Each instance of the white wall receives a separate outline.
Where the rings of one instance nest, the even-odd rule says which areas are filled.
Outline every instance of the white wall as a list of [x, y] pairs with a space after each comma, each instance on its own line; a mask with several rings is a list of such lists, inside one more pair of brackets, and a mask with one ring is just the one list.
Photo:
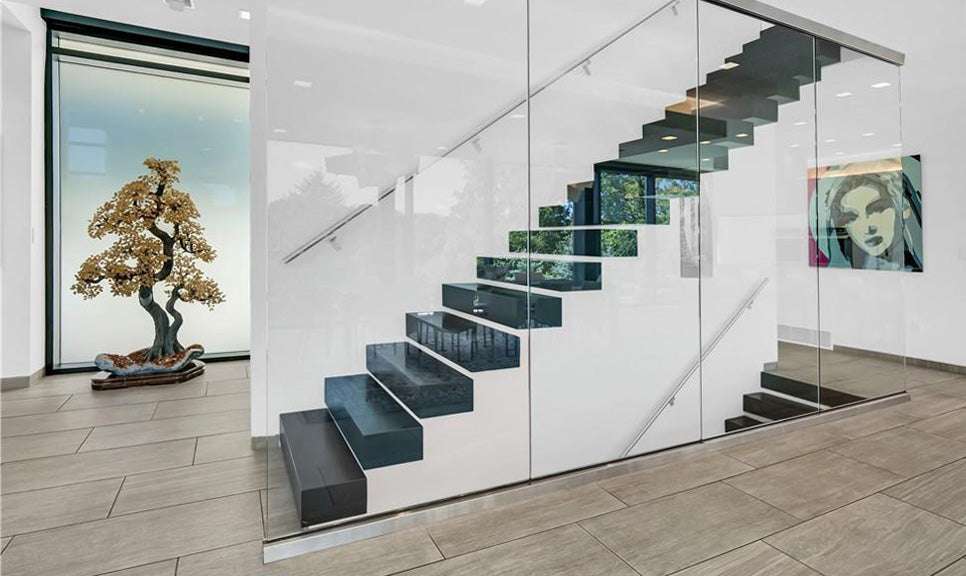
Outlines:
[[3, 356], [2, 369], [4, 378], [30, 376], [44, 367], [45, 285], [44, 278], [44, 107], [43, 98], [45, 27], [36, 10], [24, 5], [5, 3], [3, 10], [5, 32], [3, 56], [3, 165], [3, 237]]
[[[966, 349], [962, 345], [962, 328], [966, 323], [966, 307], [963, 303], [962, 286], [966, 285], [966, 242], [962, 222], [966, 214], [966, 199], [961, 190], [962, 159], [966, 154], [966, 117], [959, 113], [955, 104], [966, 91], [966, 78], [960, 72], [966, 68], [966, 7], [961, 0], [941, 0], [913, 6], [901, 1], [861, 0], [842, 2], [831, 0], [765, 0], [770, 4], [906, 53], [906, 63], [901, 70], [903, 154], [921, 154], [923, 162], [923, 195], [924, 273], [876, 273], [887, 277], [864, 279], [874, 291], [873, 282], [886, 283], [884, 290], [892, 291], [897, 274], [904, 299], [904, 354], [912, 357], [966, 366]], [[840, 331], [832, 339], [841, 344], [874, 347], [875, 342], [857, 341]]]

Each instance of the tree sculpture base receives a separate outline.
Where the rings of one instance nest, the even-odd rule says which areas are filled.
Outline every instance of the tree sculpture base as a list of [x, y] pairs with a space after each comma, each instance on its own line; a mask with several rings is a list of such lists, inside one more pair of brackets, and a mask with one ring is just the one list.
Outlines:
[[140, 386], [162, 385], [180, 383], [194, 378], [203, 374], [205, 364], [198, 360], [193, 360], [184, 368], [179, 371], [125, 376], [121, 376], [105, 372], [100, 372], [92, 378], [91, 385], [93, 390], [107, 390]]

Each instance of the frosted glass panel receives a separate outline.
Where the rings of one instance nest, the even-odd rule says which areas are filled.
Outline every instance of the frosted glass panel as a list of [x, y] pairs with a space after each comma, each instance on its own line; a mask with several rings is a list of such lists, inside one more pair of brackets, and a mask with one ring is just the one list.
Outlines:
[[[217, 258], [203, 269], [225, 292], [225, 302], [210, 311], [201, 304], [181, 304], [184, 321], [180, 339], [184, 344], [201, 343], [209, 353], [244, 352], [249, 349], [249, 187], [248, 166], [249, 104], [247, 87], [108, 68], [73, 62], [60, 62], [59, 69], [60, 282], [58, 288], [60, 323], [59, 364], [88, 363], [101, 352], [126, 353], [150, 344], [153, 336], [151, 320], [134, 297], [115, 297], [106, 292], [86, 302], [70, 290], [74, 275], [86, 257], [107, 248], [114, 238], [94, 240], [87, 235], [87, 223], [97, 208], [121, 187], [147, 171], [142, 163], [148, 156], [179, 161], [182, 171], [179, 189], [190, 193], [199, 211], [206, 238], [217, 251]], [[162, 298], [160, 286], [155, 287], [156, 298]]]

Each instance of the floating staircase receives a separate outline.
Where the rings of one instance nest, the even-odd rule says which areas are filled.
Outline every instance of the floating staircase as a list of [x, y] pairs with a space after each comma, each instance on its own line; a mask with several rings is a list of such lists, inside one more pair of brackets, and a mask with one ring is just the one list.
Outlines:
[[[442, 303], [449, 311], [417, 311], [404, 314], [405, 341], [367, 345], [365, 352], [366, 373], [324, 378], [325, 409], [280, 415], [280, 440], [301, 524], [308, 526], [367, 513], [366, 469], [417, 464], [423, 457], [423, 419], [458, 418], [473, 412], [474, 373], [520, 367], [520, 339], [512, 330], [563, 328], [564, 293], [603, 290], [602, 261], [568, 260], [573, 256], [588, 258], [632, 258], [638, 256], [638, 230], [627, 227], [670, 224], [670, 199], [698, 195], [695, 159], [700, 158], [699, 172], [727, 170], [730, 150], [754, 145], [754, 127], [778, 121], [778, 105], [798, 100], [800, 88], [821, 78], [821, 67], [840, 61], [839, 46], [820, 42], [813, 62], [810, 36], [775, 26], [763, 31], [758, 39], [744, 45], [741, 53], [728, 59], [729, 69], [710, 73], [705, 84], [688, 92], [688, 99], [667, 108], [663, 119], [642, 126], [642, 138], [618, 145], [618, 159], [595, 164], [595, 181], [570, 184], [564, 203], [538, 208], [538, 230], [508, 232], [508, 252], [521, 257], [480, 256], [475, 260], [477, 281], [442, 284]], [[853, 401], [847, 394], [811, 389], [802, 383], [763, 373], [761, 387], [776, 393], [756, 392], [744, 396], [744, 415], [725, 421], [727, 432], [814, 411], [819, 403], [839, 405]], [[529, 288], [559, 293], [555, 296], [531, 292]], [[700, 130], [696, 130], [696, 114], [700, 100]]]

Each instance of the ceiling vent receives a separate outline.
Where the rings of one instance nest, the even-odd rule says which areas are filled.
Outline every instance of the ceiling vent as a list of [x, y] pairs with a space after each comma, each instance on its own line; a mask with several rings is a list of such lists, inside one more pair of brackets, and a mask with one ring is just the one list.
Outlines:
[[169, 8], [176, 11], [183, 11], [186, 9], [195, 9], [195, 0], [162, 0], [164, 4], [168, 5]]

